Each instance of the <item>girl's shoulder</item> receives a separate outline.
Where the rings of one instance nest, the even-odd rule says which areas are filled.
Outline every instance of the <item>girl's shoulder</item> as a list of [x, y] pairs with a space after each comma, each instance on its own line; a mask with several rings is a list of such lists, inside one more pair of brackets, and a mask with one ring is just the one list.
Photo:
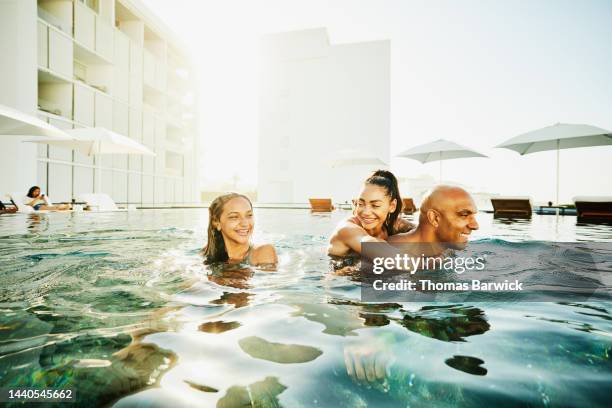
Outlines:
[[260, 264], [272, 264], [277, 262], [277, 258], [276, 251], [273, 245], [269, 244], [257, 244], [252, 247], [251, 251], [250, 256], [251, 263], [255, 265]]

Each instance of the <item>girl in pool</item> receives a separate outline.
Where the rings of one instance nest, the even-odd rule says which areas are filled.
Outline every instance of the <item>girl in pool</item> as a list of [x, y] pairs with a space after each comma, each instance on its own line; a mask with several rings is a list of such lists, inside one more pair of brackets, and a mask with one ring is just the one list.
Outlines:
[[254, 222], [252, 204], [246, 196], [235, 193], [229, 193], [218, 197], [210, 204], [209, 211], [208, 242], [202, 251], [207, 264], [224, 262], [229, 264], [259, 266], [266, 265], [273, 265], [277, 263], [277, 256], [274, 247], [269, 244], [252, 245], [251, 238], [254, 227]]
[[28, 191], [27, 195], [23, 199], [23, 204], [32, 208], [37, 211], [40, 210], [59, 211], [68, 210], [70, 206], [66, 205], [61, 205], [55, 206], [50, 204], [48, 197], [41, 193], [40, 187], [36, 186], [32, 186]]
[[365, 242], [384, 242], [390, 236], [398, 233], [410, 231], [414, 228], [413, 224], [399, 217], [402, 209], [402, 202], [396, 177], [390, 171], [382, 170], [377, 170], [365, 181], [359, 197], [355, 202], [353, 216], [340, 223], [330, 238], [328, 249], [328, 255], [340, 257], [353, 257], [361, 253], [361, 244]]

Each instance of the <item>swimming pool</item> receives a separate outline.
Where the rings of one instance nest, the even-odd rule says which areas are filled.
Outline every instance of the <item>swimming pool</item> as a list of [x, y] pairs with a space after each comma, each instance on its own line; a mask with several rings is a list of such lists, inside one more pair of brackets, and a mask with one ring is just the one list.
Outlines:
[[[206, 209], [184, 210], [149, 210], [119, 213], [89, 213], [2, 216], [0, 224], [0, 387], [70, 387], [76, 390], [78, 405], [155, 406], [322, 406], [516, 406], [608, 406], [612, 379], [612, 303], [595, 303], [361, 304], [357, 285], [346, 277], [330, 275], [325, 248], [329, 232], [349, 212], [337, 211], [330, 215], [312, 215], [306, 210], [256, 209], [256, 238], [274, 243], [279, 253], [280, 264], [278, 272], [239, 271], [217, 274], [204, 266], [198, 252], [204, 242], [207, 219]], [[479, 214], [481, 227], [474, 238], [495, 238], [504, 241], [612, 241], [610, 225], [576, 225], [575, 217], [536, 216], [531, 220], [512, 222], [492, 219], [489, 214]], [[393, 361], [384, 381], [356, 381], [347, 374], [344, 352], [375, 345], [383, 339]]]

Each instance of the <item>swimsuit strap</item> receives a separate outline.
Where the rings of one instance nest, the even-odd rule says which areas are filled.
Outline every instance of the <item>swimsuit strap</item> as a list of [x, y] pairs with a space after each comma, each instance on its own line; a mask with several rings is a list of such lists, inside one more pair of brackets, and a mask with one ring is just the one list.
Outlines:
[[249, 245], [249, 247], [246, 254], [241, 263], [251, 264], [251, 257], [252, 253], [253, 245]]

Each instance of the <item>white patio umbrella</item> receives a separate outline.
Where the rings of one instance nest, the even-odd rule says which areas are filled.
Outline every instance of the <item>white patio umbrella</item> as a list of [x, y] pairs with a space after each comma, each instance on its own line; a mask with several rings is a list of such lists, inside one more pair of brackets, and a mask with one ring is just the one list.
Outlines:
[[155, 156], [155, 153], [141, 143], [127, 137], [103, 128], [80, 128], [65, 131], [72, 138], [68, 140], [44, 139], [39, 138], [35, 139], [26, 140], [26, 142], [42, 143], [76, 150], [89, 156], [101, 154], [137, 154], [142, 155]]
[[385, 167], [389, 165], [378, 157], [366, 152], [354, 149], [345, 149], [337, 151], [331, 163], [331, 167], [362, 166], [380, 166]]
[[439, 179], [441, 182], [442, 174], [442, 161], [447, 160], [463, 158], [480, 157], [489, 157], [472, 149], [444, 139], [440, 139], [432, 142], [416, 146], [405, 151], [397, 155], [397, 157], [404, 157], [419, 161], [424, 164], [430, 162], [439, 161]]
[[62, 139], [67, 140], [71, 138], [63, 131], [34, 116], [25, 113], [19, 110], [4, 105], [0, 105], [0, 136], [4, 136], [8, 135], [15, 136], [40, 136], [57, 140]]
[[566, 124], [559, 123], [516, 136], [496, 146], [496, 148], [505, 148], [516, 151], [521, 155], [544, 151], [557, 150], [556, 187], [556, 204], [559, 205], [559, 174], [560, 158], [559, 153], [561, 149], [566, 149], [584, 147], [607, 145], [612, 145], [612, 132], [604, 129], [589, 125], [581, 124]]
[[[134, 154], [150, 156], [156, 156], [156, 154], [144, 145], [134, 140], [104, 128], [79, 128], [66, 131], [72, 139], [68, 140], [42, 139], [42, 138], [27, 140], [27, 142], [42, 143], [76, 150], [89, 156], [103, 154]], [[98, 171], [96, 171], [96, 191], [100, 186], [100, 179], [101, 175], [100, 164], [98, 164]]]

